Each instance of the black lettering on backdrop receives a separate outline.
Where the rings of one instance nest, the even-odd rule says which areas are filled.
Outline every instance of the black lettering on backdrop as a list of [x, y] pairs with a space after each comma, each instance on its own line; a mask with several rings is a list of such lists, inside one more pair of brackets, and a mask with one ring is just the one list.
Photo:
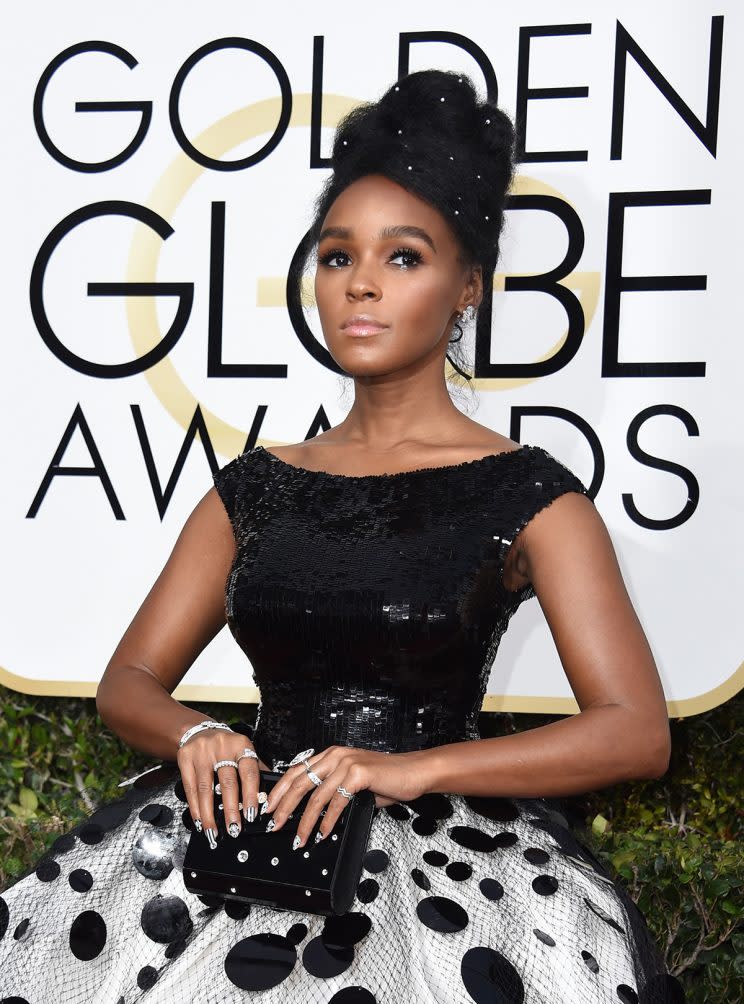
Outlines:
[[[207, 43], [196, 50], [184, 63], [178, 71], [172, 85], [169, 100], [169, 115], [173, 134], [182, 149], [190, 158], [203, 167], [218, 171], [236, 171], [255, 165], [270, 155], [284, 136], [290, 121], [292, 106], [292, 88], [286, 71], [277, 56], [268, 48], [255, 40], [239, 37], [226, 37]], [[279, 120], [272, 135], [258, 151], [240, 159], [231, 161], [217, 160], [203, 153], [195, 147], [187, 137], [180, 121], [179, 106], [181, 91], [189, 73], [202, 59], [211, 54], [229, 48], [241, 49], [254, 54], [265, 61], [274, 73], [279, 84], [281, 95], [281, 110]]]
[[447, 31], [416, 31], [414, 32], [403, 32], [399, 35], [398, 80], [409, 73], [410, 59], [410, 48], [412, 44], [429, 42], [450, 44], [459, 47], [470, 55], [482, 71], [486, 85], [488, 100], [498, 103], [498, 84], [496, 74], [492, 64], [483, 49], [467, 36], [458, 33]]
[[587, 441], [592, 453], [594, 470], [591, 481], [587, 486], [588, 493], [593, 500], [598, 493], [604, 478], [605, 470], [605, 458], [600, 439], [596, 432], [586, 420], [574, 412], [561, 407], [551, 406], [512, 406], [511, 412], [509, 437], [517, 442], [521, 442], [522, 428], [522, 418], [530, 416], [554, 418], [568, 423], [578, 430]]
[[619, 361], [620, 302], [622, 293], [632, 291], [675, 290], [706, 290], [707, 277], [703, 275], [663, 276], [626, 276], [622, 274], [622, 262], [625, 210], [629, 207], [637, 207], [710, 204], [711, 194], [709, 190], [629, 192], [610, 193], [608, 211], [607, 253], [605, 275], [605, 300], [602, 349], [602, 377], [644, 377], [653, 376], [676, 377], [701, 377], [705, 375], [705, 361], [690, 362], [623, 362]]
[[674, 462], [656, 457], [643, 450], [638, 443], [638, 432], [645, 422], [658, 415], [666, 415], [678, 418], [683, 424], [689, 436], [699, 436], [699, 431], [696, 421], [687, 410], [672, 404], [659, 404], [642, 410], [630, 423], [627, 434], [627, 445], [631, 456], [645, 466], [674, 474], [683, 480], [687, 488], [688, 498], [681, 511], [675, 515], [664, 519], [654, 519], [641, 513], [635, 505], [632, 493], [623, 493], [621, 497], [628, 516], [637, 524], [645, 529], [658, 530], [667, 530], [680, 526], [691, 518], [698, 505], [700, 493], [699, 484], [693, 473], [688, 469]]
[[173, 228], [153, 210], [135, 203], [116, 200], [110, 200], [91, 204], [74, 211], [57, 224], [45, 239], [34, 261], [30, 283], [30, 306], [36, 326], [49, 350], [66, 365], [82, 374], [108, 379], [129, 376], [144, 371], [165, 357], [177, 343], [189, 319], [193, 302], [194, 283], [164, 283], [90, 282], [87, 286], [88, 296], [174, 296], [179, 299], [176, 314], [169, 330], [158, 344], [142, 356], [126, 363], [109, 364], [97, 363], [73, 353], [56, 335], [47, 317], [43, 293], [44, 278], [51, 255], [66, 235], [88, 220], [109, 216], [121, 216], [134, 219], [153, 230], [165, 241], [174, 233]]
[[584, 230], [578, 214], [566, 201], [546, 195], [507, 196], [506, 209], [539, 210], [552, 213], [564, 224], [568, 237], [568, 245], [563, 261], [547, 272], [535, 275], [505, 277], [504, 292], [537, 291], [550, 295], [560, 303], [566, 313], [568, 325], [565, 341], [553, 355], [541, 361], [520, 363], [491, 363], [492, 321], [492, 289], [486, 289], [477, 317], [475, 348], [475, 376], [480, 377], [536, 377], [553, 373], [566, 366], [579, 350], [585, 329], [585, 317], [581, 303], [577, 296], [559, 281], [572, 272], [580, 260], [584, 247]]
[[589, 91], [588, 86], [572, 86], [531, 88], [528, 83], [529, 77], [530, 45], [533, 37], [546, 37], [591, 34], [591, 24], [533, 25], [520, 27], [515, 119], [517, 135], [516, 157], [521, 162], [587, 161], [588, 155], [587, 150], [559, 151], [526, 151], [527, 113], [528, 100], [539, 100], [588, 97]]
[[622, 159], [622, 152], [627, 56], [631, 55], [636, 63], [699, 140], [712, 155], [716, 155], [720, 99], [721, 65], [724, 15], [711, 16], [706, 115], [705, 125], [698, 119], [676, 91], [621, 23], [617, 22], [614, 74], [614, 87], [611, 132], [610, 160]]
[[242, 377], [287, 378], [288, 365], [279, 363], [223, 363], [222, 358], [222, 345], [224, 293], [225, 202], [212, 202], [211, 207], [210, 250], [210, 268], [208, 322], [207, 377]]
[[75, 112], [139, 112], [141, 117], [136, 134], [125, 148], [112, 158], [98, 162], [86, 162], [75, 159], [64, 153], [54, 144], [47, 130], [43, 115], [43, 102], [47, 87], [54, 73], [70, 59], [82, 53], [96, 52], [109, 54], [123, 63], [131, 70], [138, 65], [138, 61], [127, 50], [116, 44], [104, 41], [86, 41], [71, 46], [59, 53], [48, 65], [43, 72], [36, 87], [33, 104], [33, 116], [36, 132], [44, 148], [52, 158], [66, 168], [83, 173], [95, 173], [113, 169], [124, 163], [139, 149], [148, 131], [152, 116], [152, 101], [79, 101], [75, 103]]
[[[124, 514], [79, 402], [75, 408], [29, 509], [25, 518], [35, 518], [54, 478], [61, 476], [88, 477], [99, 477], [116, 520], [125, 520]], [[61, 461], [76, 428], [79, 428], [94, 464], [90, 467], [62, 466]]]
[[331, 159], [321, 156], [321, 141], [323, 86], [324, 42], [324, 36], [314, 36], [313, 47], [311, 106], [310, 147], [310, 160], [309, 165], [310, 169], [330, 167]]

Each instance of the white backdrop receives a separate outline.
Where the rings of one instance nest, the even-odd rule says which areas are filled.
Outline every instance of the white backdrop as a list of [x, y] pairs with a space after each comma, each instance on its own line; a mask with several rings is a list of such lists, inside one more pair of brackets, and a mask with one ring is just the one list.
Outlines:
[[[303, 4], [265, 5], [132, 0], [124, 6], [48, 2], [19, 8], [0, 42], [4, 121], [2, 266], [5, 326], [2, 344], [2, 529], [3, 579], [0, 683], [28, 693], [92, 695], [114, 647], [162, 567], [188, 514], [211, 484], [210, 461], [222, 466], [245, 447], [249, 433], [266, 446], [298, 441], [342, 420], [352, 402], [338, 375], [308, 352], [289, 321], [285, 295], [287, 265], [310, 220], [311, 201], [325, 176], [332, 125], [356, 102], [377, 98], [398, 75], [400, 46], [408, 34], [409, 67], [465, 70], [485, 95], [488, 70], [498, 85], [498, 102], [513, 116], [526, 108], [526, 150], [512, 194], [495, 288], [492, 330], [476, 381], [476, 420], [521, 442], [543, 445], [596, 489], [596, 503], [612, 534], [628, 587], [656, 656], [671, 714], [693, 714], [724, 701], [742, 686], [742, 445], [738, 399], [744, 351], [741, 338], [742, 12], [735, 3], [531, 2], [510, 7], [431, 0], [378, 6], [372, 19], [362, 9]], [[568, 711], [576, 706], [538, 603], [532, 599], [514, 617], [494, 665], [484, 709]], [[250, 667], [226, 628], [196, 661], [174, 695], [182, 699], [257, 700]], [[582, 324], [569, 335], [567, 310], [550, 291], [510, 289], [511, 280], [555, 270]], [[312, 90], [322, 111], [319, 156], [312, 158]], [[553, 357], [566, 341], [565, 362], [540, 376], [536, 361]], [[205, 431], [178, 460], [196, 413]], [[216, 168], [259, 152], [275, 136], [277, 143], [239, 170]], [[130, 283], [171, 283], [171, 289], [126, 289]]]

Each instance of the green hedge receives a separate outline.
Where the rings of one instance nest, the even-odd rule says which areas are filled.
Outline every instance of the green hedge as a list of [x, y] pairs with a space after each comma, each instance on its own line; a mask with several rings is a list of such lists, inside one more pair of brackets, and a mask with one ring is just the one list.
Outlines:
[[[566, 808], [583, 829], [583, 840], [615, 869], [645, 916], [671, 971], [681, 979], [691, 1004], [744, 1001], [744, 950], [742, 816], [743, 730], [740, 723], [744, 694], [723, 706], [693, 718], [672, 721], [673, 755], [669, 772], [660, 780], [620, 785], [566, 801]], [[155, 759], [130, 749], [100, 723], [93, 699], [36, 698], [0, 688], [4, 710], [0, 723], [0, 893], [58, 836], [103, 802], [121, 796], [117, 783], [151, 765]], [[482, 737], [526, 730], [556, 719], [551, 716], [483, 714], [480, 723]], [[200, 702], [191, 706], [221, 720], [252, 719], [253, 707]]]

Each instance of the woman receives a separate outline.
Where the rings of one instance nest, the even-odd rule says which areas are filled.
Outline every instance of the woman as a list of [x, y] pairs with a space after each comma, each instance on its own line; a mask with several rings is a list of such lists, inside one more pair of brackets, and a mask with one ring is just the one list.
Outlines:
[[[664, 697], [651, 652], [624, 586], [607, 530], [579, 478], [541, 447], [516, 443], [468, 419], [451, 401], [444, 376], [444, 357], [463, 316], [475, 312], [492, 280], [513, 166], [513, 123], [495, 105], [480, 103], [467, 77], [428, 70], [402, 78], [378, 102], [353, 111], [336, 131], [331, 173], [292, 277], [297, 286], [310, 250], [317, 254], [315, 292], [324, 338], [339, 367], [354, 379], [355, 400], [344, 422], [307, 442], [274, 450], [255, 445], [226, 465], [190, 516], [160, 576], [115, 651], [98, 688], [97, 705], [104, 722], [128, 744], [178, 766], [178, 779], [140, 784], [141, 813], [128, 801], [109, 803], [55, 843], [34, 870], [5, 892], [0, 947], [0, 990], [14, 1001], [305, 1002], [655, 1002], [684, 1000], [679, 984], [665, 972], [646, 928], [631, 900], [571, 833], [555, 799], [632, 778], [660, 777], [668, 767], [670, 740]], [[297, 850], [327, 838], [354, 792], [371, 789], [375, 808], [365, 865], [352, 908], [341, 926], [315, 914], [212, 901], [187, 892], [177, 864], [190, 822], [215, 846], [214, 776], [219, 780], [227, 833], [235, 834], [261, 810], [276, 833], [310, 790], [297, 831]], [[522, 601], [538, 596], [581, 711], [571, 718], [516, 735], [480, 740], [476, 724], [492, 662], [507, 623]], [[225, 621], [252, 663], [262, 698], [254, 730], [205, 727], [205, 716], [174, 701], [172, 691]], [[259, 768], [283, 773], [268, 798], [259, 791]]]

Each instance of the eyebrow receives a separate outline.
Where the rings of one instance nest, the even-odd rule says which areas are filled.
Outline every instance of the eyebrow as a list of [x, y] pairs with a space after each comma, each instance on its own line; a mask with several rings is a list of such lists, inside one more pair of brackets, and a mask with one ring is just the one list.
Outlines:
[[[378, 238], [382, 240], [394, 238], [411, 237], [423, 240], [436, 254], [436, 248], [432, 239], [426, 231], [419, 227], [411, 225], [395, 225], [385, 227], [378, 233]], [[328, 237], [346, 240], [351, 239], [353, 232], [351, 228], [337, 226], [333, 226], [324, 229], [319, 236], [319, 242]]]

